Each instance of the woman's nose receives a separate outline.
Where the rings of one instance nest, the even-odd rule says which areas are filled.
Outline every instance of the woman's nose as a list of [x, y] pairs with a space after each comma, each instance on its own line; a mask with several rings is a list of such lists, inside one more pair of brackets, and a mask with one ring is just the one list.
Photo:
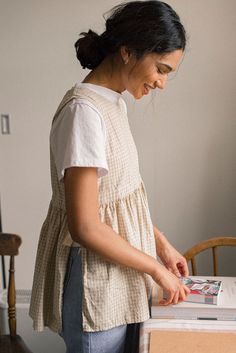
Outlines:
[[166, 85], [167, 77], [168, 76], [163, 76], [162, 78], [157, 80], [156, 83], [156, 87], [158, 87], [160, 89], [164, 89]]

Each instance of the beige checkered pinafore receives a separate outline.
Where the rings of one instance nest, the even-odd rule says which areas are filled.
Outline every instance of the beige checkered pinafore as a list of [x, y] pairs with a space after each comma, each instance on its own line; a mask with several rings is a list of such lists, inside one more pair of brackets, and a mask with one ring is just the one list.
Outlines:
[[[69, 101], [80, 97], [88, 100], [96, 107], [103, 117], [106, 128], [106, 156], [109, 170], [108, 174], [98, 179], [99, 193], [99, 208], [100, 220], [110, 226], [122, 237], [135, 247], [156, 258], [154, 236], [145, 189], [140, 175], [136, 148], [131, 134], [126, 112], [123, 105], [114, 103], [90, 89], [82, 87], [73, 87], [64, 97], [54, 117], [54, 123], [59, 113]], [[81, 247], [84, 292], [83, 297], [83, 325], [84, 331], [100, 331], [124, 324], [146, 321], [149, 317], [148, 297], [152, 284], [152, 280], [150, 276], [138, 272], [132, 269], [119, 266], [104, 260], [94, 252]], [[46, 326], [57, 332], [61, 332], [61, 317], [63, 284], [69, 252], [72, 241], [68, 228], [65, 207], [64, 187], [63, 180], [59, 182], [53, 155], [51, 150], [51, 169], [52, 197], [46, 219], [42, 227], [39, 240], [31, 299], [30, 314], [34, 322], [34, 329], [41, 331]]]

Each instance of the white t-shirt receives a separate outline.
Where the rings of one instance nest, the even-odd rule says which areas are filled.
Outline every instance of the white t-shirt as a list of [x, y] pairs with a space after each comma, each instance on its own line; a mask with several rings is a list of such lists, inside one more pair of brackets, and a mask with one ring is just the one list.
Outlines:
[[[55, 122], [53, 123], [50, 135], [50, 142], [56, 165], [59, 181], [64, 177], [65, 168], [77, 166], [84, 167], [94, 167], [98, 168], [98, 177], [106, 175], [108, 171], [108, 169], [105, 152], [106, 132], [105, 124], [101, 115], [97, 109], [92, 103], [85, 99], [74, 99], [63, 108]], [[87, 83], [78, 83], [76, 87], [86, 87], [105, 97], [107, 99], [117, 104], [121, 101], [127, 111], [126, 105], [120, 93], [104, 87]]]

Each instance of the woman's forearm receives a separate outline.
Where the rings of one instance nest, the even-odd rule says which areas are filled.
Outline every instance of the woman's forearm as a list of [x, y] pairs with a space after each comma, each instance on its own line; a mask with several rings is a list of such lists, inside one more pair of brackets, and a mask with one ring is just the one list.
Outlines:
[[176, 303], [181, 300], [185, 299], [188, 288], [182, 285], [178, 278], [170, 272], [153, 257], [150, 256], [132, 246], [109, 226], [104, 223], [100, 223], [95, 226], [93, 230], [91, 228], [86, 231], [80, 233], [78, 239], [74, 234], [73, 239], [80, 242], [81, 245], [95, 252], [108, 261], [136, 270], [142, 273], [146, 273], [152, 276], [153, 280], [161, 286], [168, 294], [168, 299], [164, 304], [169, 304], [172, 302]]
[[73, 236], [74, 240], [78, 241], [81, 245], [95, 252], [107, 260], [114, 263], [132, 268], [140, 272], [146, 273], [154, 277], [158, 277], [158, 272], [163, 266], [154, 258], [148, 255], [143, 252], [132, 246], [124, 239], [119, 235], [109, 226], [104, 223], [100, 223], [92, 228], [80, 232], [79, 238], [75, 239], [75, 235]]

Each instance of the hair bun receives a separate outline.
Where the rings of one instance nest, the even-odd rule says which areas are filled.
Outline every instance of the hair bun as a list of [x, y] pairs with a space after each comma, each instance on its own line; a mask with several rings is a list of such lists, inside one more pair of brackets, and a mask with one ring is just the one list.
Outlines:
[[93, 69], [97, 67], [100, 62], [104, 59], [105, 55], [103, 48], [102, 38], [95, 32], [90, 29], [88, 30], [90, 31], [80, 33], [83, 37], [78, 39], [75, 44], [76, 54], [77, 58], [80, 62], [81, 66], [84, 68]]

